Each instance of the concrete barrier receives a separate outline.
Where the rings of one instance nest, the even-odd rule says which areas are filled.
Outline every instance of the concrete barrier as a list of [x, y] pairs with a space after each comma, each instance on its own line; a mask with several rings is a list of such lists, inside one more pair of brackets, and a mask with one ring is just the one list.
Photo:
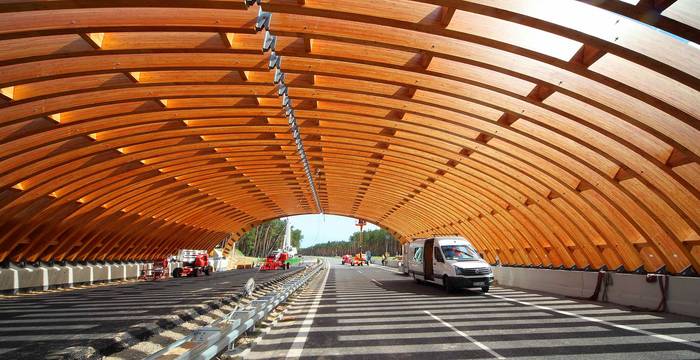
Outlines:
[[12, 263], [8, 268], [0, 268], [0, 294], [15, 294], [19, 292], [48, 290], [54, 288], [73, 287], [74, 285], [91, 284], [99, 282], [108, 282], [116, 280], [132, 279], [140, 276], [140, 270], [145, 267], [145, 263], [115, 264], [89, 264], [83, 265], [67, 265], [63, 266], [43, 264], [37, 267], [33, 266], [20, 267]]
[[[494, 267], [494, 276], [499, 285], [541, 291], [561, 295], [577, 297], [590, 297], [594, 292], [597, 281], [597, 272], [572, 271], [558, 270], [503, 267]], [[656, 309], [661, 299], [661, 294], [658, 282], [648, 283], [645, 275], [617, 273], [610, 272], [612, 279], [612, 284], [608, 286], [607, 293], [608, 301], [612, 303], [649, 309]], [[667, 300], [667, 307], [669, 312], [679, 314], [700, 317], [700, 278], [692, 277], [670, 276]]]
[[94, 283], [106, 282], [111, 280], [111, 270], [109, 266], [101, 264], [88, 264], [88, 266], [92, 266], [93, 270], [93, 274], [92, 281]]
[[92, 265], [80, 265], [72, 266], [68, 265], [65, 267], [69, 268], [72, 273], [72, 284], [93, 284], [93, 269]]

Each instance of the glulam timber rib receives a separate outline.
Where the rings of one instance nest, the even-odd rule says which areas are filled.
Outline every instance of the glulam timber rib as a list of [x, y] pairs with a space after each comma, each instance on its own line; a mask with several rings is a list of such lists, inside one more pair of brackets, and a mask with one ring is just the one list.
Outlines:
[[[459, 234], [471, 239], [489, 261], [521, 265], [691, 273], [700, 269], [700, 125], [700, 47], [700, 9], [694, 0], [625, 2], [557, 0], [376, 0], [267, 0], [260, 5], [272, 14], [271, 26], [301, 133], [324, 211], [364, 219], [387, 228], [402, 241], [428, 235]], [[285, 116], [262, 47], [264, 32], [254, 32], [258, 6], [245, 7], [244, 1], [16, 1], [0, 3], [0, 261], [99, 260], [157, 259], [181, 248], [207, 248], [236, 239], [254, 226], [270, 219], [317, 210]]]

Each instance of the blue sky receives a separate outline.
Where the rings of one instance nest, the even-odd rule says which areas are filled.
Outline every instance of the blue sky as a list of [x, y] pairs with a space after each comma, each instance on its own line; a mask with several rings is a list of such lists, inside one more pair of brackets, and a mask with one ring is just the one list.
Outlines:
[[[359, 231], [359, 227], [355, 226], [357, 220], [353, 218], [333, 215], [311, 214], [307, 215], [290, 216], [291, 225], [296, 229], [301, 229], [303, 238], [301, 243], [302, 247], [308, 247], [318, 243], [330, 241], [346, 241], [353, 232]], [[364, 228], [366, 230], [373, 230], [378, 228], [376, 225], [368, 223]]]

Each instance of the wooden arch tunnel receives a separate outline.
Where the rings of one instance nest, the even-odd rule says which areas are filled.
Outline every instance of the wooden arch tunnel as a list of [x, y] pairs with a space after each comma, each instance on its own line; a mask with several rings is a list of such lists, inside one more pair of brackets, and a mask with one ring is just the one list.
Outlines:
[[[700, 95], [700, 4], [694, 0], [639, 1], [511, 0], [268, 0], [248, 5], [244, 0], [153, 1], [14, 1], [0, 4], [0, 261], [119, 260], [159, 258], [180, 248], [208, 248], [267, 219], [319, 211], [365, 219], [390, 229], [403, 240], [435, 234], [460, 234], [472, 240], [491, 262], [518, 265], [660, 271], [688, 274], [700, 269], [700, 164]], [[281, 66], [321, 208], [317, 207], [269, 66], [270, 53], [261, 50], [266, 31], [254, 31], [260, 11], [271, 14], [268, 30], [276, 36], [275, 53], [282, 58]]]

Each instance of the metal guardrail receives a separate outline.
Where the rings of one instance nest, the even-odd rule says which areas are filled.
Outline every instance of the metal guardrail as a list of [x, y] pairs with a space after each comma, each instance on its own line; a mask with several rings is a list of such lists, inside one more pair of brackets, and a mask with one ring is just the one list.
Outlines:
[[255, 324], [266, 317], [269, 313], [307, 282], [324, 267], [323, 263], [318, 263], [307, 269], [301, 277], [290, 281], [284, 284], [282, 290], [270, 291], [266, 295], [252, 301], [249, 307], [241, 309], [236, 308], [224, 317], [196, 330], [191, 334], [171, 344], [146, 358], [148, 360], [182, 360], [197, 359], [208, 360], [225, 351], [233, 349], [234, 342], [244, 333], [255, 328]]

